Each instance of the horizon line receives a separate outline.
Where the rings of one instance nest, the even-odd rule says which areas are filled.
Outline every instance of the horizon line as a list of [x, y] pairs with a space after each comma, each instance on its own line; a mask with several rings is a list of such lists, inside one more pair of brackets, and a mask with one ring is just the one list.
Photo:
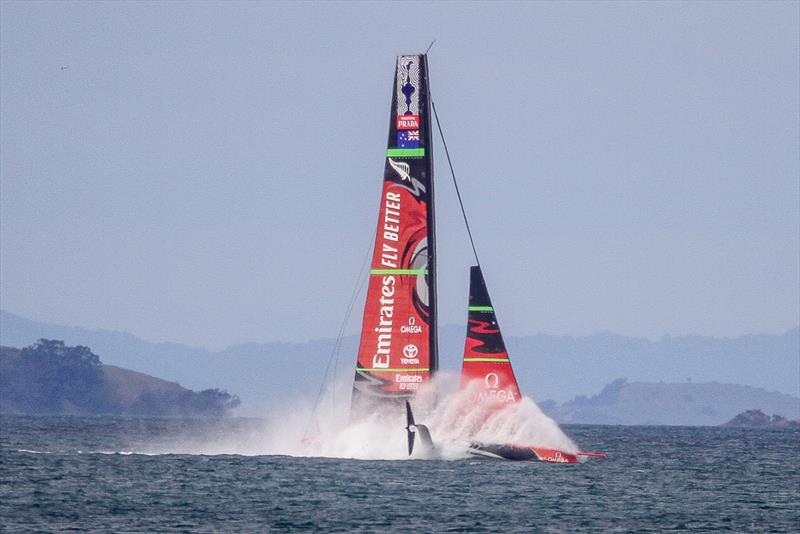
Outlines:
[[[334, 335], [327, 337], [311, 337], [304, 340], [265, 340], [257, 341], [253, 340], [232, 343], [217, 349], [201, 345], [179, 341], [152, 340], [129, 331], [78, 325], [59, 324], [27, 317], [0, 307], [0, 314], [7, 314], [21, 320], [44, 325], [49, 327], [79, 329], [92, 332], [122, 335], [130, 336], [144, 343], [160, 345], [178, 345], [214, 353], [223, 352], [232, 348], [247, 345], [278, 344], [293, 344], [300, 345], [337, 339]], [[651, 338], [647, 336], [622, 334], [606, 329], [587, 334], [573, 334], [540, 332], [525, 334], [504, 334], [508, 338], [521, 338], [541, 336], [560, 338], [588, 338], [605, 335], [630, 339], [645, 340], [655, 344], [666, 340], [688, 338], [705, 338], [721, 340], [757, 336], [768, 336], [781, 337], [796, 331], [800, 331], [800, 322], [796, 326], [781, 330], [776, 333], [762, 332], [723, 336], [700, 334], [694, 332], [685, 334], [672, 334], [668, 332], [656, 338]], [[463, 325], [452, 323], [438, 326], [440, 330], [445, 329], [462, 328]], [[358, 332], [343, 335], [342, 339], [357, 336]], [[0, 343], [2, 336], [2, 328], [0, 328]], [[36, 339], [29, 342], [34, 343]]]

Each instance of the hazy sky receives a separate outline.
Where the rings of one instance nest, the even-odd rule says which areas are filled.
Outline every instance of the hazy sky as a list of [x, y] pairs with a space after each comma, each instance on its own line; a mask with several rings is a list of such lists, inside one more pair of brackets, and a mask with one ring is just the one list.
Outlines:
[[[623, 3], [259, 3], [3, 2], [0, 14], [0, 293], [2, 309], [46, 322], [129, 331], [144, 338], [218, 347], [244, 341], [301, 340], [336, 335], [376, 225], [395, 55], [422, 51], [436, 38], [430, 57], [432, 86], [495, 307], [506, 334], [584, 334], [604, 330], [649, 337], [693, 333], [722, 336], [783, 331], [800, 323], [800, 6], [797, 2]], [[436, 160], [441, 322], [465, 323], [470, 252], [444, 159]], [[347, 330], [358, 331], [362, 301]]]

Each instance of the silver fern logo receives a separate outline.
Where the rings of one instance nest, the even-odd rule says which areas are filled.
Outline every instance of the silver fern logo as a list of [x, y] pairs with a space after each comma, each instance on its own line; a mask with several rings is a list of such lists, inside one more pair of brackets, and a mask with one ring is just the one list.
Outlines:
[[[401, 179], [401, 183], [395, 185], [401, 187], [407, 190], [413, 195], [418, 198], [426, 192], [426, 187], [417, 179], [410, 175], [410, 166], [408, 163], [400, 161], [396, 161], [391, 158], [387, 158], [390, 165]], [[404, 182], [409, 182], [409, 185]]]

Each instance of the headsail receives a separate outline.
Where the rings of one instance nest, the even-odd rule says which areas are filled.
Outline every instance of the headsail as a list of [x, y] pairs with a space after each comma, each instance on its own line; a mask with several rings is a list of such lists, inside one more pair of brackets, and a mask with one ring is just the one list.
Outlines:
[[363, 410], [373, 410], [378, 398], [408, 398], [437, 370], [435, 265], [435, 245], [430, 114], [426, 55], [406, 55], [397, 57], [389, 129], [389, 134], [378, 222], [361, 333], [350, 415], [357, 415]]
[[467, 332], [462, 371], [462, 385], [474, 388], [474, 402], [488, 402], [502, 404], [520, 401], [520, 392], [485, 283], [480, 266], [472, 266], [470, 274], [470, 287]]

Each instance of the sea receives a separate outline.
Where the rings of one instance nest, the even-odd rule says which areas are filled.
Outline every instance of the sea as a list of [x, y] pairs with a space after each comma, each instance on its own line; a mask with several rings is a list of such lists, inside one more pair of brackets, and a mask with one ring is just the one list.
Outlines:
[[707, 427], [564, 426], [565, 432], [585, 450], [606, 452], [608, 456], [573, 465], [467, 459], [445, 460], [369, 460], [234, 452], [236, 439], [257, 440], [263, 421], [251, 419], [193, 420], [146, 418], [1, 416], [0, 421], [0, 528], [5, 532], [468, 532], [800, 532], [800, 436], [799, 432]]

